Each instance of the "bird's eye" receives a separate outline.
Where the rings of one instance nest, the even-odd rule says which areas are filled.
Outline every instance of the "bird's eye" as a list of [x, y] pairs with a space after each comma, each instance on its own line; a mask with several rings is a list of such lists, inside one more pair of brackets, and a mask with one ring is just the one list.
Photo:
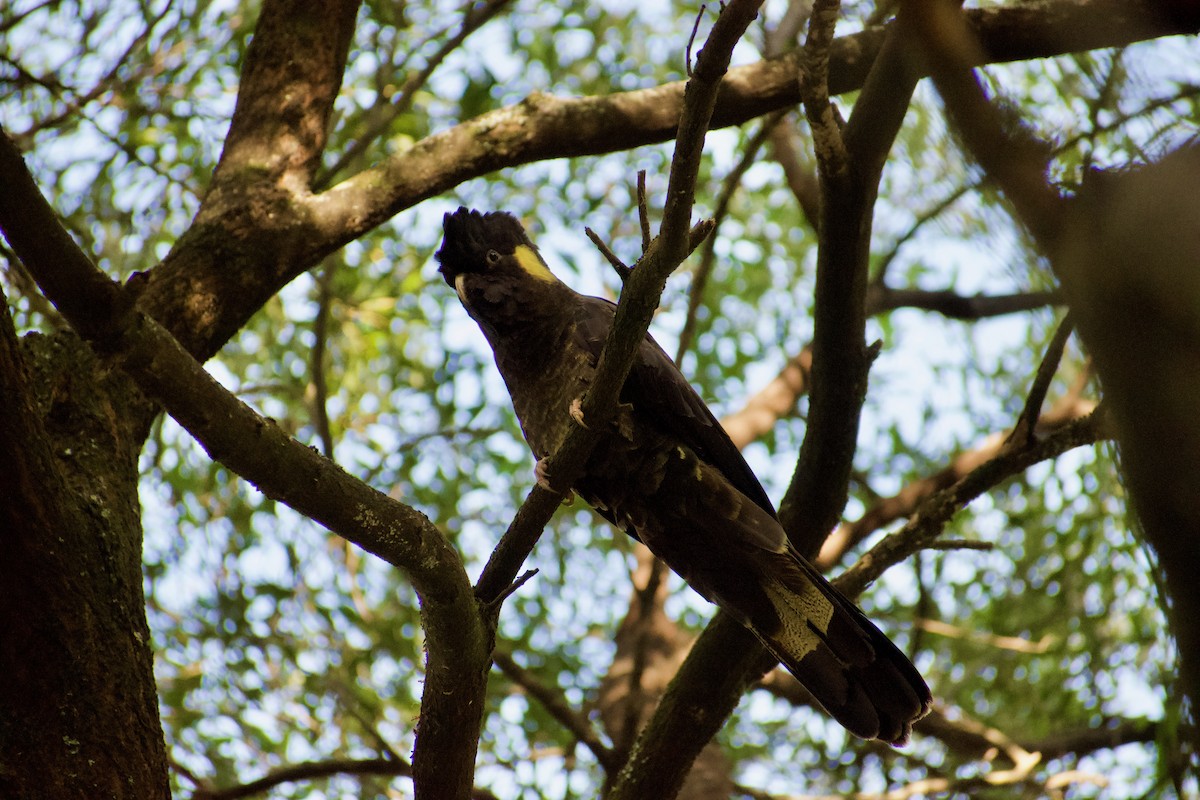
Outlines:
[[501, 259], [501, 255], [495, 250], [488, 250], [485, 257], [488, 264], [493, 266], [499, 263]]

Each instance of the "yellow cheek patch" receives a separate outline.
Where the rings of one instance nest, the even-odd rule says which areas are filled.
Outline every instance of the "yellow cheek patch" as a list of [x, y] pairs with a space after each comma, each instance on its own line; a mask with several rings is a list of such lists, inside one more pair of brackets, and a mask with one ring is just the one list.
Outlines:
[[517, 262], [523, 270], [533, 277], [546, 282], [556, 282], [556, 278], [534, 250], [526, 245], [518, 245], [513, 253]]

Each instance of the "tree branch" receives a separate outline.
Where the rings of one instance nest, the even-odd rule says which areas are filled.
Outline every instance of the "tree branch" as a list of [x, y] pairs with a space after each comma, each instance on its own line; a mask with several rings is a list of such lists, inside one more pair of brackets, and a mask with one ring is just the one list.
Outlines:
[[1018, 447], [1026, 445], [1034, 438], [1036, 425], [1041, 415], [1041, 409], [1054, 376], [1057, 372], [1068, 340], [1073, 332], [1073, 324], [1069, 312], [1059, 324], [1036, 371], [1023, 408], [1006, 442], [1007, 447]]
[[1027, 311], [1063, 303], [1064, 299], [1059, 290], [1025, 292], [1001, 295], [961, 295], [949, 290], [926, 290], [914, 288], [892, 288], [874, 282], [868, 290], [867, 301], [869, 315], [905, 308], [912, 308], [935, 312], [948, 318], [969, 321]]
[[329, 122], [355, 26], [359, 0], [341, 0], [314, 5], [290, 0], [264, 2], [241, 74], [237, 101], [220, 160], [197, 221], [206, 218], [205, 207], [221, 206], [224, 193], [240, 193], [247, 183], [256, 187], [276, 183], [294, 192], [307, 192], [325, 147]]
[[960, 509], [972, 500], [1032, 465], [1056, 457], [1073, 448], [1094, 442], [1106, 435], [1102, 410], [1098, 410], [1088, 416], [1071, 422], [1042, 440], [1035, 440], [1020, 448], [1005, 448], [952, 485], [929, 496], [921, 502], [913, 516], [903, 528], [887, 536], [833, 582], [840, 589], [850, 597], [856, 597], [887, 569], [927, 546], [940, 536], [946, 522]]
[[[840, 516], [848, 496], [850, 473], [857, 444], [859, 419], [867, 388], [867, 375], [873, 354], [865, 345], [867, 278], [874, 204], [884, 163], [918, 80], [902, 36], [895, 28], [891, 29], [843, 132], [829, 130], [823, 135], [830, 143], [817, 151], [821, 195], [821, 211], [814, 307], [813, 364], [808, 423], [793, 478], [780, 504], [780, 518], [794, 547], [805, 557], [813, 557]], [[811, 126], [832, 124], [820, 107], [807, 111]], [[824, 102], [818, 87], [806, 101], [806, 107]], [[814, 14], [813, 25], [821, 18]]]
[[[931, 291], [916, 289], [883, 289], [873, 286], [868, 291], [867, 305], [870, 315], [905, 308], [916, 308], [936, 312], [953, 319], [973, 320], [1034, 309], [1062, 302], [1058, 291], [989, 296], [985, 295], [964, 296], [948, 291]], [[760, 390], [748, 398], [740, 409], [722, 418], [721, 424], [739, 449], [767, 434], [779, 419], [793, 413], [799, 398], [809, 390], [812, 361], [812, 346], [807, 346], [786, 363], [777, 375]]]
[[[258, 186], [253, 204], [230, 193], [208, 196], [202, 215], [153, 274], [141, 306], [166, 325], [188, 350], [203, 361], [214, 353], [281, 287], [342, 245], [364, 234], [400, 211], [471, 178], [503, 168], [555, 157], [606, 153], [669, 139], [675, 134], [683, 99], [683, 82], [648, 89], [573, 100], [535, 94], [517, 105], [498, 109], [417, 142], [413, 147], [313, 197], [302, 188], [286, 192], [248, 170], [246, 191]], [[1197, 30], [1186, 21], [1150, 15], [1150, 0], [1062, 0], [1030, 8], [1005, 6], [971, 11], [968, 17], [985, 44], [985, 55], [991, 62], [1047, 56]], [[711, 125], [730, 126], [798, 102], [798, 54], [731, 69], [721, 85]], [[830, 51], [830, 94], [859, 89], [884, 40], [884, 29], [876, 28], [833, 40]], [[302, 63], [313, 55], [279, 37], [271, 49], [265, 46], [253, 52], [304, 52], [304, 58], [281, 59], [281, 63]], [[333, 54], [335, 50], [322, 46], [314, 54]], [[341, 72], [326, 69], [327, 81]], [[322, 98], [337, 89], [322, 89]]]
[[819, 228], [820, 208], [820, 192], [817, 178], [813, 169], [805, 162], [795, 141], [798, 137], [797, 126], [786, 116], [770, 131], [771, 156], [783, 169], [785, 180], [803, 214], [805, 221], [814, 231]]
[[802, 71], [800, 77], [800, 90], [802, 103], [812, 133], [819, 174], [828, 180], [843, 173], [850, 168], [850, 156], [846, 151], [841, 128], [843, 123], [836, 109], [830, 101], [829, 86], [829, 57], [837, 18], [840, 12], [840, 0], [815, 0], [809, 20], [809, 30], [803, 50]]
[[271, 297], [293, 278], [314, 266], [348, 239], [335, 242], [316, 234], [309, 212], [310, 186], [326, 145], [328, 124], [341, 83], [359, 2], [351, 0], [312, 4], [296, 0], [271, 0], [264, 2], [242, 69], [238, 98], [223, 151], [195, 219], [161, 264], [152, 270], [139, 307], [161, 322], [189, 352], [202, 361], [212, 356]]
[[704, 241], [699, 264], [694, 271], [689, 293], [684, 325], [681, 330], [674, 360], [678, 365], [690, 346], [695, 333], [698, 310], [703, 301], [704, 292], [716, 260], [715, 249], [717, 228], [728, 213], [730, 205], [745, 173], [755, 161], [761, 148], [786, 112], [780, 111], [768, 116], [763, 122], [757, 133], [748, 141], [738, 162], [725, 178], [715, 203], [712, 219], [714, 225], [712, 233]]
[[314, 181], [314, 189], [324, 190], [342, 170], [368, 150], [396, 119], [410, 110], [416, 94], [427, 82], [446, 57], [461, 46], [471, 34], [500, 13], [513, 0], [485, 0], [477, 7], [474, 0], [467, 0], [466, 8], [459, 29], [432, 54], [422, 68], [407, 76], [399, 90], [385, 108], [371, 120], [366, 128], [339, 156], [334, 164], [327, 170], [323, 170]]
[[[237, 800], [266, 792], [281, 784], [317, 780], [343, 775], [413, 776], [413, 766], [405, 760], [389, 758], [369, 759], [335, 759], [292, 764], [274, 769], [262, 777], [244, 784], [222, 788], [211, 788], [200, 782], [192, 795], [192, 800]], [[496, 795], [487, 790], [476, 788], [470, 794], [471, 800], [496, 800]]]
[[[916, 723], [914, 730], [922, 735], [935, 738], [962, 759], [983, 759], [993, 752], [1012, 764], [1009, 754], [1015, 744], [1018, 751], [1041, 754], [1044, 761], [1067, 756], [1081, 757], [1103, 749], [1119, 747], [1125, 744], [1155, 741], [1162, 723], [1144, 718], [1107, 718], [1098, 725], [1058, 731], [1036, 739], [1018, 735], [1008, 736], [956, 710], [955, 718], [948, 717], [942, 709], [935, 706], [928, 715]], [[816, 707], [812, 694], [789, 673], [782, 669], [774, 669], [758, 684], [762, 689], [796, 706]]]
[[[826, 573], [839, 563], [850, 549], [887, 524], [914, 515], [923, 502], [938, 492], [947, 490], [975, 470], [1001, 453], [1008, 437], [1008, 433], [993, 433], [974, 448], [956, 455], [947, 466], [934, 473], [911, 482], [895, 495], [877, 500], [855, 522], [844, 522], [827, 538], [813, 564]], [[1035, 432], [1040, 436], [1048, 436], [1068, 424], [1093, 413], [1096, 407], [1094, 402], [1072, 396], [1039, 419]]]
[[[367, 486], [261, 417], [212, 378], [160, 325], [132, 308], [139, 280], [122, 289], [112, 282], [76, 247], [38, 191], [16, 150], [6, 137], [0, 137], [0, 176], [8, 190], [0, 195], [0, 227], [45, 293], [67, 320], [99, 350], [110, 357], [202, 444], [209, 455], [259, 488], [264, 494], [287, 505], [405, 571], [420, 596], [427, 660], [421, 727], [414, 756], [418, 793], [440, 798], [466, 796], [471, 787], [492, 635], [479, 616], [465, 571], [455, 550], [423, 514]], [[432, 778], [423, 781], [423, 759], [433, 758]], [[95, 294], [90, 305], [79, 294], [78, 287], [88, 287]]]
[[[668, 140], [675, 134], [683, 101], [683, 81], [657, 87], [596, 97], [564, 98], [536, 93], [517, 105], [495, 110], [422, 140], [408, 150], [334, 187], [312, 206], [321, 230], [339, 243], [357, 237], [399, 211], [472, 178], [503, 168], [546, 159], [607, 153]], [[966, 17], [983, 45], [979, 57], [991, 63], [1053, 56], [1200, 30], [1197, 22], [1157, 14], [1152, 0], [1059, 0], [1048, 3], [969, 10]], [[799, 102], [800, 53], [795, 53], [731, 69], [723, 81], [711, 124], [713, 128], [735, 125]], [[829, 95], [837, 95], [860, 89], [886, 37], [881, 26], [832, 40], [829, 56]]]
[[[904, 7], [927, 53], [936, 87], [966, 148], [1002, 190], [1061, 280], [1082, 339], [1092, 352], [1122, 449], [1122, 468], [1145, 537], [1157, 551], [1165, 580], [1168, 613], [1180, 656], [1181, 684], [1193, 722], [1200, 717], [1200, 596], [1194, 576], [1200, 560], [1200, 511], [1194, 487], [1200, 480], [1200, 429], [1193, 412], [1200, 400], [1200, 330], [1194, 308], [1200, 297], [1200, 283], [1194, 266], [1200, 254], [1193, 232], [1198, 224], [1196, 204], [1190, 200], [1200, 172], [1200, 150], [1193, 141], [1153, 164], [1113, 176], [1092, 173], [1074, 197], [1065, 200], [1046, 179], [1047, 147], [988, 99], [969, 67], [976, 61], [979, 47], [953, 2], [907, 2]], [[1200, 25], [1200, 7], [1164, 2], [1150, 6], [1159, 16], [1189, 25]]]
[[[609, 358], [621, 364], [620, 381], [608, 389], [606, 402], [614, 406], [620, 386], [651, 319], [668, 274], [687, 256], [690, 218], [704, 138], [712, 116], [721, 82], [728, 68], [732, 50], [756, 16], [762, 0], [734, 0], [723, 7], [700, 54], [685, 91], [684, 110], [680, 118], [662, 225], [655, 243], [661, 248], [657, 258], [643, 257], [623, 291], [613, 327], [598, 365], [596, 383], [585, 400], [584, 412], [587, 419], [587, 402], [596, 391]], [[680, 713], [665, 700], [637, 740], [624, 767], [613, 784], [609, 796], [613, 800], [622, 798], [669, 797], [677, 792], [690, 765], [718, 726], [695, 729], [692, 713]], [[636, 336], [621, 340], [617, 335], [626, 314], [637, 322]], [[680, 677], [671, 684], [667, 697], [685, 681]]]
[[510, 654], [503, 650], [496, 650], [493, 654], [493, 662], [514, 683], [539, 702], [552, 717], [556, 720], [593, 754], [599, 764], [607, 771], [614, 771], [619, 768], [620, 764], [612, 748], [606, 745], [586, 716], [569, 705], [557, 687], [548, 686], [529, 670], [517, 664]]
[[316, 313], [312, 323], [313, 341], [309, 358], [310, 384], [313, 388], [312, 407], [312, 423], [321, 446], [321, 452], [327, 459], [334, 460], [334, 440], [328, 413], [328, 384], [325, 366], [327, 351], [329, 320], [332, 310], [332, 284], [339, 264], [328, 259], [316, 277]]
[[775, 377], [765, 386], [749, 398], [741, 409], [720, 419], [721, 424], [736, 446], [741, 449], [769, 432], [779, 419], [793, 412], [799, 398], [809, 390], [811, 380], [812, 354], [811, 346], [806, 346], [801, 352], [789, 360]]

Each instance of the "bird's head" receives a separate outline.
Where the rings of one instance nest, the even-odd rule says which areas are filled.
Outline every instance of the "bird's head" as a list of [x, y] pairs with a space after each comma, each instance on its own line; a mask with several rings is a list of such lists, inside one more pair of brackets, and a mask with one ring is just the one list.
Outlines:
[[441, 275], [462, 297], [465, 283], [522, 283], [532, 280], [544, 283], [558, 283], [540, 256], [536, 248], [517, 219], [506, 211], [485, 213], [460, 207], [457, 211], [444, 215], [444, 242], [435, 255]]
[[444, 215], [444, 242], [435, 255], [441, 275], [456, 291], [465, 309], [477, 322], [495, 349], [519, 348], [529, 338], [543, 342], [570, 319], [562, 313], [576, 294], [552, 274], [523, 228], [513, 215], [503, 212], [484, 213], [460, 207], [457, 211]]

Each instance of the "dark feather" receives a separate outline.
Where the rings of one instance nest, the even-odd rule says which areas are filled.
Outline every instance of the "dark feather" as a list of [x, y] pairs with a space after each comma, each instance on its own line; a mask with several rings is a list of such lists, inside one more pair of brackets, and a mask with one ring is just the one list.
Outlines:
[[[744, 458], [706, 404], [651, 335], [647, 335], [640, 348], [638, 357], [622, 390], [621, 401], [632, 405], [642, 416], [692, 449], [704, 461], [716, 467], [732, 484], [769, 514], [774, 515], [775, 510], [768, 496]], [[613, 321], [616, 305], [600, 298], [581, 296], [581, 305], [577, 315], [577, 344], [597, 362]]]

